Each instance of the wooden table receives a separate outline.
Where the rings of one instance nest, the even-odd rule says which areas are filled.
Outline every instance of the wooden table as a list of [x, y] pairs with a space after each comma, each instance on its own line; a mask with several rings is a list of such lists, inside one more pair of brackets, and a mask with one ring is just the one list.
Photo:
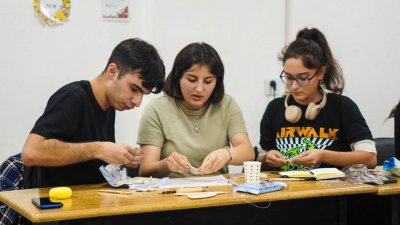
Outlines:
[[[175, 196], [171, 194], [161, 194], [154, 192], [137, 192], [131, 195], [126, 195], [103, 193], [99, 192], [99, 189], [111, 188], [106, 184], [72, 186], [73, 194], [72, 199], [62, 200], [64, 206], [58, 209], [40, 210], [35, 207], [31, 202], [31, 198], [48, 196], [49, 188], [29, 189], [4, 192], [0, 192], [0, 200], [34, 223], [98, 217], [123, 215], [176, 210], [233, 205], [262, 202], [296, 199], [346, 195], [366, 193], [375, 193], [376, 189], [374, 186], [361, 184], [351, 184], [343, 182], [325, 181], [290, 181], [287, 188], [283, 190], [259, 195], [255, 195], [237, 192], [233, 192], [231, 186], [210, 187], [210, 191], [227, 191], [227, 194], [221, 194], [211, 198], [194, 200], [189, 199], [183, 196]], [[242, 182], [244, 178], [230, 177], [236, 182]], [[277, 177], [278, 175], [269, 173], [269, 177]], [[382, 187], [382, 194], [384, 190]]]

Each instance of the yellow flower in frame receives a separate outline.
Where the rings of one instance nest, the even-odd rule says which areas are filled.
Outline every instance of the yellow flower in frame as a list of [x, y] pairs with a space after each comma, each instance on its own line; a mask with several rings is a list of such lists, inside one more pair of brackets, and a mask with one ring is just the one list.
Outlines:
[[57, 11], [54, 15], [55, 18], [61, 21], [67, 20], [66, 19], [66, 15], [61, 11]]

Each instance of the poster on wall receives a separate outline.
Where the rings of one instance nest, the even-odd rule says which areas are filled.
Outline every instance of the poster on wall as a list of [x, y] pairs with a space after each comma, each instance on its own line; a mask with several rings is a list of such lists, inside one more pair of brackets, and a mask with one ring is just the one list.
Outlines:
[[129, 21], [129, 0], [102, 0], [102, 17], [104, 20], [111, 21]]
[[60, 25], [66, 22], [68, 19], [70, 12], [71, 5], [71, 1], [69, 0], [33, 0], [33, 6], [35, 13], [38, 17], [41, 23], [49, 25]]

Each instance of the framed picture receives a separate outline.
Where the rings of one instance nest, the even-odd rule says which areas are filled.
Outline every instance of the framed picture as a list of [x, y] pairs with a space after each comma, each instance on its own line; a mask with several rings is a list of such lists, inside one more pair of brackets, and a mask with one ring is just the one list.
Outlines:
[[129, 0], [102, 0], [102, 17], [104, 20], [113, 21], [129, 21]]
[[71, 2], [70, 0], [33, 0], [33, 5], [35, 13], [43, 24], [52, 25], [60, 25], [67, 21], [70, 14]]

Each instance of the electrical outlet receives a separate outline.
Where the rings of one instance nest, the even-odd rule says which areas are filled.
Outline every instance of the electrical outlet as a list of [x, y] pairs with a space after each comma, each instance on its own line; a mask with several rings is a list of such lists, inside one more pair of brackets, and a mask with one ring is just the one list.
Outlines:
[[269, 97], [271, 96], [275, 97], [277, 92], [277, 83], [278, 85], [277, 79], [273, 78], [266, 78], [264, 83], [265, 89], [265, 96]]

